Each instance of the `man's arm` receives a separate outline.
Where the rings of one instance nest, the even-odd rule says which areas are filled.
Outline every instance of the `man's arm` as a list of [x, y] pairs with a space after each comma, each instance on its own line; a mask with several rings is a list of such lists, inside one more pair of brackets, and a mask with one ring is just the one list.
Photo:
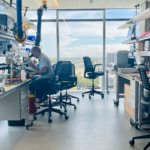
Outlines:
[[30, 63], [31, 67], [36, 71], [40, 71], [38, 70], [40, 69], [31, 62]]
[[37, 71], [36, 73], [39, 74], [43, 74], [47, 73], [48, 68], [47, 67], [43, 67], [42, 69]]

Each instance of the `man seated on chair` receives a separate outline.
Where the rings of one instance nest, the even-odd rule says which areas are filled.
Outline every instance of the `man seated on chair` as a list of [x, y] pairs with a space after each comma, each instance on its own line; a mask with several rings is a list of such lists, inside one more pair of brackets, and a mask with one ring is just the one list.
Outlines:
[[45, 101], [46, 99], [47, 101], [47, 96], [42, 89], [42, 87], [37, 89], [36, 90], [37, 85], [39, 88], [40, 86], [43, 82], [45, 77], [46, 78], [53, 78], [54, 76], [54, 72], [49, 58], [40, 51], [42, 50], [38, 47], [36, 46], [31, 49], [31, 52], [33, 56], [34, 57], [38, 59], [39, 59], [39, 67], [35, 66], [32, 62], [30, 62], [30, 66], [35, 70], [35, 72], [31, 72], [30, 75], [39, 75], [39, 77], [31, 82], [29, 85], [29, 90], [35, 97], [39, 99], [40, 100], [36, 103], [41, 103]]

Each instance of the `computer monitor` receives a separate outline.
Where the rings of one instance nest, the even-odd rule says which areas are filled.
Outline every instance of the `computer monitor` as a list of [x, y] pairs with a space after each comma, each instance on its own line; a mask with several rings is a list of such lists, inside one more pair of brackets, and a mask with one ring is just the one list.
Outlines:
[[128, 64], [128, 51], [126, 50], [119, 50], [117, 54], [117, 65], [116, 63], [117, 66], [126, 67]]
[[130, 28], [129, 26], [128, 36], [127, 34], [127, 39], [131, 39], [134, 32], [135, 26], [131, 26]]

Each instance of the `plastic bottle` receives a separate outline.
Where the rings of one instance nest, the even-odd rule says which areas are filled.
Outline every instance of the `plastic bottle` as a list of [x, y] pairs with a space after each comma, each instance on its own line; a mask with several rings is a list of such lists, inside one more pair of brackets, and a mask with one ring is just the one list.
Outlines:
[[24, 81], [26, 80], [26, 74], [25, 70], [21, 70], [21, 80]]

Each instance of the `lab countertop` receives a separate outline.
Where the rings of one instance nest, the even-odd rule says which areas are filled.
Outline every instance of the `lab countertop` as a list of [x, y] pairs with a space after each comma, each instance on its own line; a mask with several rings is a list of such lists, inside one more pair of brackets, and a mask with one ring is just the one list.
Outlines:
[[109, 68], [107, 68], [105, 69], [113, 73], [118, 74], [118, 75], [126, 78], [130, 80], [135, 80], [139, 82], [141, 82], [140, 78], [140, 74], [138, 73], [122, 73], [114, 71]]
[[12, 85], [9, 87], [6, 86], [5, 88], [5, 92], [4, 93], [0, 92], [0, 97], [8, 94], [15, 91], [17, 89], [24, 85], [29, 83], [31, 80], [32, 79], [29, 79], [21, 83], [16, 85]]

